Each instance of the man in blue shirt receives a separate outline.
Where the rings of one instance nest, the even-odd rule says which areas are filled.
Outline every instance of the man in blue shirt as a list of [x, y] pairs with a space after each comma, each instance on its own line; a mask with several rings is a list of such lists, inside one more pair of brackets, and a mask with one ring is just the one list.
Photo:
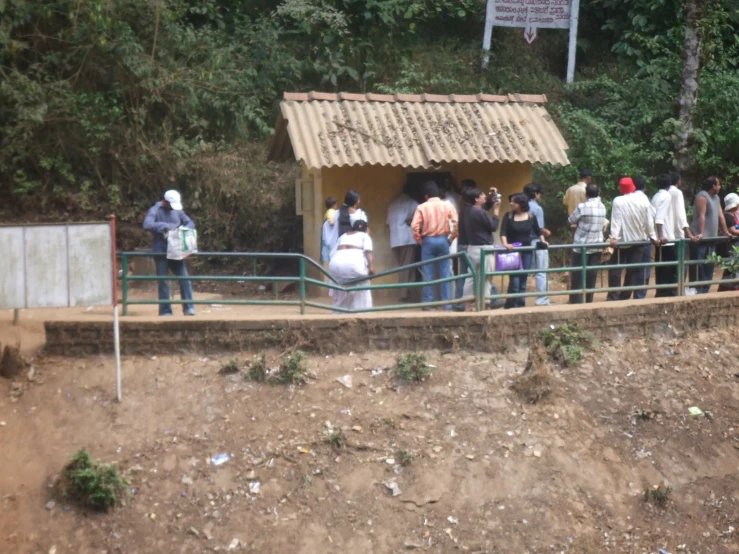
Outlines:
[[[167, 248], [167, 241], [166, 234], [170, 231], [183, 227], [194, 229], [195, 225], [192, 219], [186, 215], [183, 210], [180, 193], [175, 190], [169, 190], [164, 194], [164, 198], [149, 209], [143, 224], [144, 230], [152, 232], [153, 240], [152, 250], [155, 254], [156, 271], [158, 276], [167, 276], [170, 269], [175, 276], [184, 277], [188, 275], [184, 260], [171, 260], [166, 258]], [[180, 280], [179, 283], [182, 300], [192, 300], [193, 296], [191, 282], [187, 280]], [[160, 301], [170, 299], [168, 281], [163, 279], [158, 281], [158, 296]], [[159, 304], [159, 316], [172, 316], [172, 304]], [[195, 310], [193, 304], [183, 304], [184, 315], [195, 315]]]
[[[524, 188], [524, 194], [529, 198], [529, 207], [530, 213], [536, 217], [539, 226], [544, 236], [548, 238], [552, 234], [545, 227], [543, 210], [539, 203], [541, 196], [541, 188], [536, 183], [529, 183]], [[549, 269], [549, 261], [548, 250], [544, 249], [537, 249], [534, 253], [532, 269]], [[543, 293], [548, 292], [548, 273], [535, 273], [536, 292]], [[551, 304], [549, 297], [544, 295], [536, 297], [535, 305], [540, 306]], [[534, 236], [531, 244], [536, 246], [539, 241], [538, 237]]]

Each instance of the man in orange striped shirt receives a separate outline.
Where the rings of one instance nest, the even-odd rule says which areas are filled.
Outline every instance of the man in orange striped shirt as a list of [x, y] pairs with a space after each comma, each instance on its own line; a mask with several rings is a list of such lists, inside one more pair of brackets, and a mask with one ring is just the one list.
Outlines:
[[[423, 191], [426, 202], [418, 206], [414, 214], [411, 225], [416, 242], [421, 245], [421, 259], [424, 261], [448, 255], [450, 244], [458, 235], [458, 218], [456, 210], [449, 202], [441, 200], [439, 189], [436, 183], [428, 180], [423, 186]], [[425, 282], [429, 282], [438, 279], [443, 279], [451, 277], [451, 263], [449, 259], [438, 262], [433, 262], [422, 267], [422, 274]], [[422, 291], [422, 303], [435, 301], [434, 287], [430, 285], [425, 285]], [[441, 301], [451, 301], [451, 282], [441, 283]], [[451, 310], [451, 303], [443, 306], [443, 310]], [[428, 306], [423, 310], [430, 310]]]

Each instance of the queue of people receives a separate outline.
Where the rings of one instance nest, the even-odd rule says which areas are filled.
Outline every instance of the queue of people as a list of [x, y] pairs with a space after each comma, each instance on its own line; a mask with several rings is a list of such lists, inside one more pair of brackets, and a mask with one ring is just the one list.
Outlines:
[[[491, 309], [525, 307], [528, 275], [534, 273], [537, 305], [548, 305], [548, 273], [550, 232], [545, 226], [541, 186], [529, 182], [522, 191], [509, 196], [510, 211], [500, 216], [500, 196], [494, 187], [484, 193], [472, 179], [444, 190], [431, 180], [422, 184], [423, 202], [419, 203], [406, 185], [405, 191], [388, 206], [387, 220], [391, 248], [397, 268], [427, 261], [419, 269], [404, 269], [399, 275], [400, 284], [414, 283], [419, 275], [424, 282], [420, 297], [427, 311], [434, 302], [443, 310], [470, 311], [473, 303], [461, 301], [474, 296], [473, 279], [458, 279], [454, 291], [450, 280], [454, 270], [451, 255], [458, 250], [467, 252], [467, 258], [457, 258], [456, 275], [479, 271], [483, 249], [495, 245], [494, 234], [499, 231], [501, 246], [508, 252], [485, 256], [488, 279], [484, 286], [493, 295], [499, 294], [491, 278], [494, 271], [520, 270], [509, 276], [507, 292], [513, 297], [489, 303]], [[643, 177], [623, 177], [619, 183], [620, 195], [613, 199], [610, 218], [589, 169], [580, 171], [580, 180], [566, 191], [563, 198], [572, 234], [570, 289], [576, 291], [583, 288], [594, 289], [604, 253], [603, 244], [609, 244], [607, 265], [629, 265], [634, 267], [608, 269], [608, 288], [607, 301], [646, 298], [652, 262], [677, 262], [676, 241], [689, 239], [690, 260], [702, 262], [688, 265], [688, 282], [699, 283], [685, 291], [689, 294], [705, 294], [711, 287], [700, 282], [713, 280], [714, 263], [707, 260], [716, 250], [722, 256], [733, 255], [729, 242], [703, 241], [724, 236], [739, 238], [739, 194], [726, 194], [723, 213], [720, 200], [721, 180], [709, 176], [694, 199], [692, 224], [688, 222], [679, 173], [661, 174], [654, 179], [657, 191], [650, 200], [646, 194], [647, 180]], [[321, 261], [339, 285], [369, 286], [368, 277], [375, 273], [374, 252], [367, 213], [360, 208], [360, 193], [350, 189], [340, 207], [334, 198], [327, 198], [321, 237]], [[157, 275], [188, 276], [184, 261], [167, 258], [167, 234], [176, 229], [194, 229], [195, 224], [183, 209], [180, 193], [171, 189], [148, 211], [143, 227], [152, 233]], [[334, 307], [362, 312], [373, 307], [371, 290], [330, 290]], [[655, 267], [656, 297], [677, 296], [678, 270], [676, 264]], [[400, 287], [400, 303], [418, 302], [417, 287]], [[572, 304], [593, 302], [594, 293], [571, 292], [568, 301]], [[189, 280], [179, 280], [182, 300], [192, 300], [192, 286]], [[159, 300], [169, 301], [168, 280], [158, 280]], [[159, 315], [172, 315], [171, 304], [161, 303]], [[183, 303], [184, 315], [195, 315], [193, 303]], [[738, 290], [739, 286], [727, 283], [718, 290]], [[724, 272], [724, 280], [734, 278]], [[516, 250], [533, 245], [534, 249]]]

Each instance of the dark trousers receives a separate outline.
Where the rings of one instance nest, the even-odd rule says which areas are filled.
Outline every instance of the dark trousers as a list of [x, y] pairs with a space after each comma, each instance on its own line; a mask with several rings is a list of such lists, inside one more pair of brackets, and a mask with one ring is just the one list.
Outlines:
[[[527, 284], [528, 274], [521, 274], [519, 275], [513, 275], [509, 276], [508, 294], [525, 293], [527, 288]], [[510, 298], [506, 299], [504, 307], [507, 309], [519, 307], [525, 307], [526, 301], [526, 297], [519, 297], [517, 298]], [[531, 250], [526, 252], [520, 252], [522, 264], [522, 269], [527, 270], [531, 269], [532, 261], [532, 254]]]
[[[156, 272], [158, 276], [167, 276], [170, 270], [174, 275], [184, 277], [188, 275], [184, 260], [174, 260], [166, 259], [164, 255], [155, 257]], [[191, 281], [187, 280], [179, 280], [180, 293], [182, 300], [192, 300], [193, 296]], [[159, 300], [170, 300], [169, 284], [167, 280], [158, 280], [158, 292]], [[159, 304], [159, 315], [172, 315], [172, 304]], [[187, 315], [195, 315], [195, 309], [193, 304], [183, 304], [183, 312]]]
[[[397, 266], [401, 267], [412, 264], [415, 260], [416, 250], [417, 246], [415, 244], [411, 245], [406, 245], [392, 248], [395, 258]], [[398, 275], [400, 283], [410, 283], [415, 282], [416, 268], [402, 270]], [[400, 301], [410, 301], [413, 295], [410, 288], [404, 288], [399, 290], [401, 291]]]
[[[581, 293], [576, 293], [570, 294], [569, 304], [588, 303], [593, 302], [594, 293], [590, 292], [585, 295]], [[582, 288], [582, 270], [572, 270], [570, 277], [570, 286], [571, 290], [576, 290]], [[595, 287], [597, 279], [598, 269], [588, 269], [586, 272], [586, 289], [592, 289]], [[585, 255], [585, 263], [587, 267], [596, 267], [600, 264], [601, 252], [591, 253]], [[582, 266], [582, 252], [572, 252], [571, 265], [574, 268]]]
[[[655, 267], [655, 279], [657, 285], [674, 284], [678, 283], [678, 269], [676, 265], [675, 266]], [[655, 257], [655, 262], [673, 262], [677, 261], [677, 249], [675, 245], [663, 245], [656, 248]], [[677, 296], [677, 288], [656, 289], [655, 297], [672, 297]]]
[[[642, 263], [647, 264], [652, 263], [652, 248], [653, 247], [649, 246], [644, 247], [644, 251], [642, 259]], [[651, 274], [651, 267], [647, 266], [642, 269], [641, 282], [648, 285], [650, 280]], [[642, 299], [646, 298], [649, 289], [642, 289], [644, 290], [634, 291], [634, 299]]]
[[[631, 287], [643, 285], [644, 273], [641, 267], [626, 269], [625, 279], [623, 283], [621, 281], [624, 269], [610, 269], [608, 273], [608, 284], [609, 288], [620, 287], [622, 286]], [[624, 264], [639, 264], [643, 263], [645, 249], [651, 249], [651, 246], [635, 246], [631, 247], [616, 247], [609, 261], [609, 265]], [[608, 293], [607, 298], [608, 301], [621, 300], [629, 299], [634, 291], [613, 291]]]
[[[704, 281], [713, 280], [714, 264], [711, 262], [695, 265], [689, 265], [689, 269], [688, 273], [690, 282]], [[705, 260], [711, 253], [715, 251], [715, 244], [695, 243], [691, 243], [689, 248], [691, 261], [698, 260]], [[695, 287], [698, 294], [708, 293], [711, 285], [701, 285]]]

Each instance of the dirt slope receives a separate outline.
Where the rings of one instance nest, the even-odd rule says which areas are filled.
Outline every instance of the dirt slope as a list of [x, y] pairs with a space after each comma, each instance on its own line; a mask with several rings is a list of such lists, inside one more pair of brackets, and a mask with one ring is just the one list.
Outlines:
[[[527, 350], [501, 355], [429, 352], [428, 357], [438, 369], [427, 383], [402, 385], [385, 372], [373, 375], [372, 370], [393, 365], [395, 353], [346, 354], [340, 357], [309, 357], [308, 366], [315, 377], [304, 387], [269, 386], [217, 373], [222, 361], [191, 356], [124, 359], [124, 402], [112, 402], [113, 372], [111, 358], [35, 360], [33, 381], [21, 380], [23, 394], [4, 379], [0, 384], [0, 553], [123, 553], [195, 553], [221, 551], [279, 553], [403, 552], [412, 549], [435, 552], [546, 553], [658, 553], [739, 553], [739, 387], [736, 332], [712, 330], [680, 338], [643, 339], [596, 346], [577, 368], [551, 368], [551, 396], [537, 405], [525, 405], [511, 387], [526, 365]], [[104, 515], [81, 512], [58, 497], [52, 510], [44, 508], [51, 497], [47, 482], [82, 445], [104, 461], [116, 463], [128, 473], [133, 494], [125, 506]], [[661, 484], [674, 488], [664, 509], [644, 502], [643, 489]], [[337, 449], [324, 442], [329, 429], [342, 429], [348, 444]], [[232, 459], [218, 468], [208, 463], [209, 457], [228, 452]], [[709, 412], [711, 417], [687, 415], [692, 405]], [[352, 376], [352, 389], [335, 381], [344, 374]], [[412, 455], [409, 465], [400, 466], [400, 449]], [[402, 494], [394, 497], [385, 483], [396, 482]]]

